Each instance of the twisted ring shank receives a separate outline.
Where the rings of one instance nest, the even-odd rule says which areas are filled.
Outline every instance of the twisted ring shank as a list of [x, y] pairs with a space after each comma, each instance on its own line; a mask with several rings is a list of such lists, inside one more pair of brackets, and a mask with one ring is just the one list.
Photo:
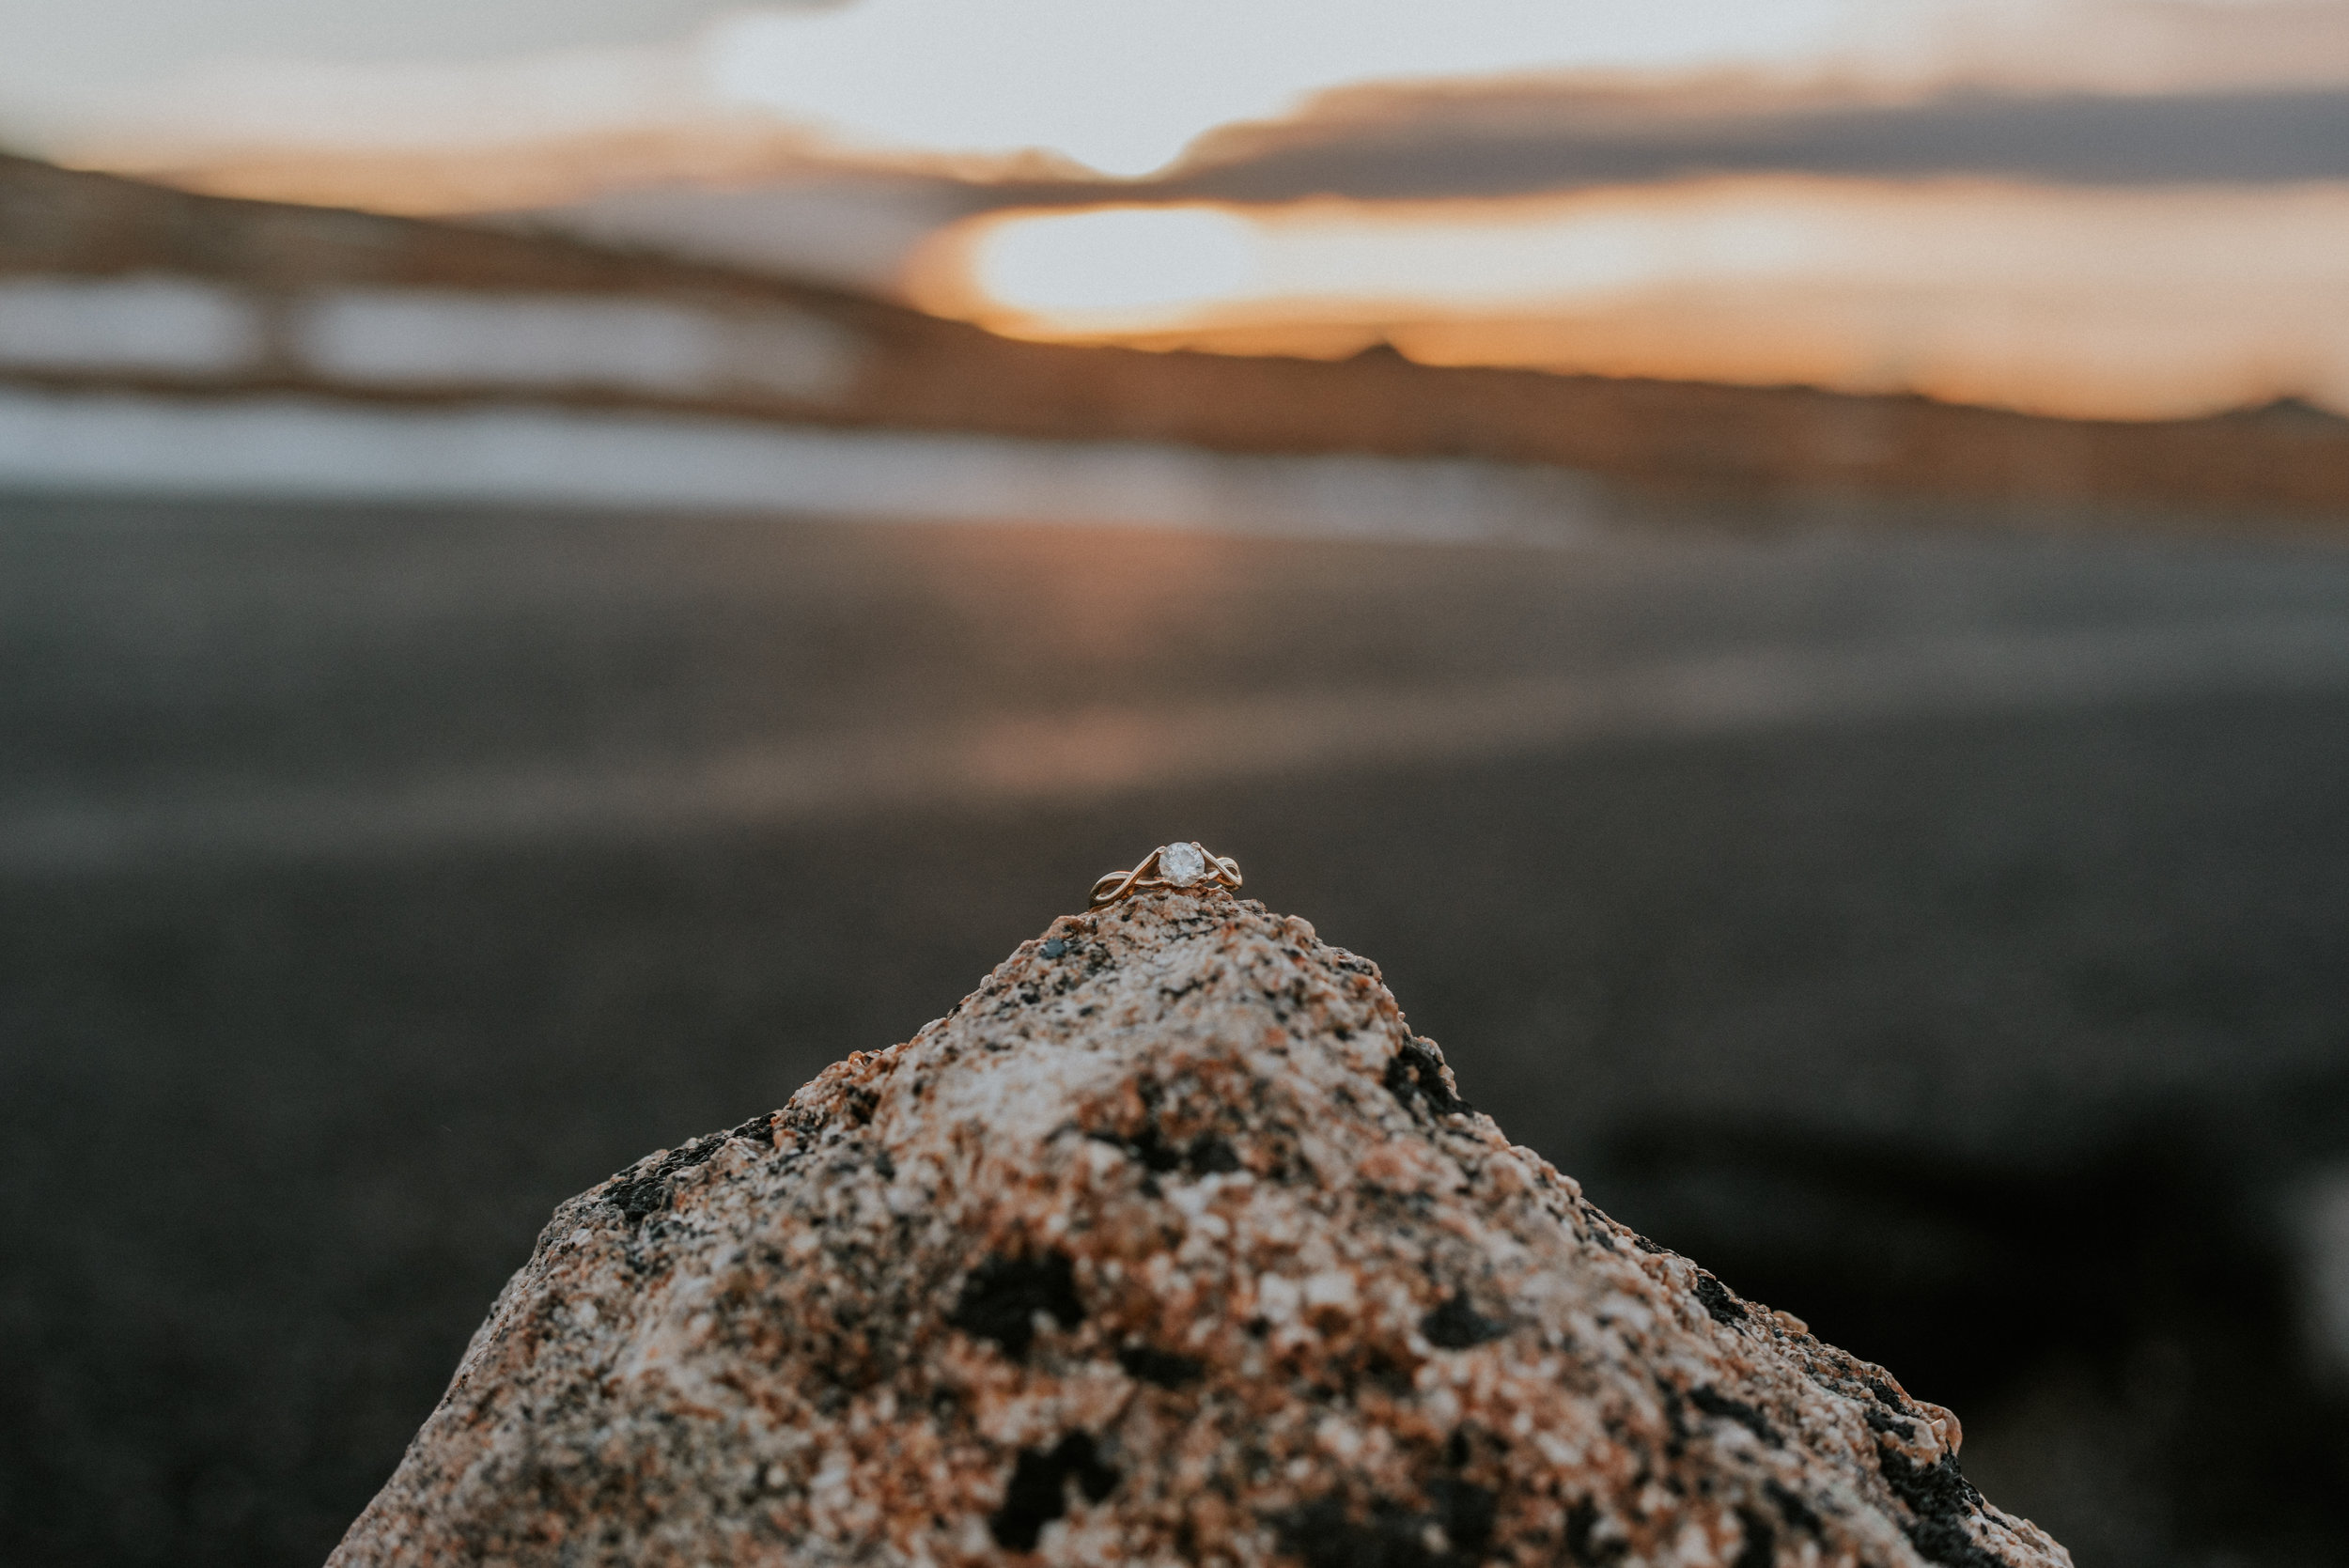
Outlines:
[[[1089, 907], [1100, 908], [1140, 892], [1178, 886], [1161, 875], [1152, 875], [1158, 868], [1162, 848], [1153, 850], [1130, 871], [1111, 871], [1096, 880], [1089, 900]], [[1217, 855], [1200, 848], [1206, 864], [1206, 874], [1188, 886], [1238, 889], [1243, 879], [1235, 859]]]

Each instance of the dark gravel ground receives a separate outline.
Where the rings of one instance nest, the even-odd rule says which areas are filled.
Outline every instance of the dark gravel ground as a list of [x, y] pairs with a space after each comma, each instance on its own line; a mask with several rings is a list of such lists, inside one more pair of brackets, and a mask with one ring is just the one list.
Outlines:
[[[552, 1204], [643, 1153], [774, 1106], [827, 1061], [906, 1037], [1111, 866], [1176, 835], [1239, 856], [1254, 893], [1380, 962], [1419, 1029], [1444, 1042], [1470, 1094], [1624, 1216], [1959, 1411], [1984, 1489], [2072, 1544], [2082, 1565], [2349, 1562], [2349, 1452], [2298, 1343], [2285, 1199], [2349, 1147], [2349, 688], [2245, 689], [1855, 719], [1337, 768], [1293, 762], [1248, 779], [666, 830], [658, 810], [552, 839], [434, 841], [346, 855], [187, 845], [133, 860], [0, 857], [0, 1562], [67, 1564], [315, 1562], [386, 1473]], [[472, 768], [618, 768], [782, 736], [1251, 693], [1385, 690], [1612, 667], [1701, 649], [1869, 646], [1925, 625], [1989, 634], [2335, 614], [2349, 636], [2349, 557], [2305, 550], [1940, 535], [1651, 537], [1573, 551], [1300, 543], [1124, 534], [18, 501], [0, 508], [0, 826], [66, 803], [104, 812], [210, 791], [381, 790]]]

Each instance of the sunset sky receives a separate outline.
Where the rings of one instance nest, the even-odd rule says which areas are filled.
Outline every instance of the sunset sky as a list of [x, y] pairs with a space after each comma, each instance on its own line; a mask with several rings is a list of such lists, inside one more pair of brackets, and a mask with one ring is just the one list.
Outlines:
[[832, 279], [1029, 336], [1332, 355], [1384, 343], [1421, 360], [1888, 390], [2119, 418], [2192, 412], [2294, 395], [2349, 409], [2349, 7], [2335, 0], [1214, 0], [1106, 6], [1096, 0], [877, 0], [749, 9], [681, 0], [342, 1], [0, 0], [0, 139], [35, 153], [241, 194], [454, 214], [499, 211], [600, 238]]

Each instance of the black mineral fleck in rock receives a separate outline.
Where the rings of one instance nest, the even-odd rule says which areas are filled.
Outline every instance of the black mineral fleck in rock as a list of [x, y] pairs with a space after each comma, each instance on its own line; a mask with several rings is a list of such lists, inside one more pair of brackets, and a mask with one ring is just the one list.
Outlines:
[[971, 1275], [947, 1321], [975, 1337], [993, 1341], [1014, 1360], [1025, 1359], [1034, 1339], [1035, 1314], [1045, 1312], [1064, 1328], [1076, 1327], [1083, 1318], [1083, 1309], [1075, 1290], [1071, 1259], [1056, 1250], [1035, 1257], [989, 1257]]

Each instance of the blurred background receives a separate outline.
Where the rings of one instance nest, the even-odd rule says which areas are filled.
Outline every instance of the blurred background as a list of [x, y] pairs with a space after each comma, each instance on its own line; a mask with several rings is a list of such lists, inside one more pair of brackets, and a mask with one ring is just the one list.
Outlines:
[[1260, 896], [1375, 960], [1476, 1100], [1620, 1216], [1962, 1415], [1968, 1474], [2096, 1568], [2286, 1568], [2349, 1561], [2349, 4], [2335, 0], [860, 0], [747, 8], [695, 0], [0, 0], [0, 1561], [50, 1564], [315, 1563], [384, 1478], [552, 1205], [643, 1154], [774, 1107], [831, 1060], [908, 1037], [1112, 866], [1178, 836], [1236, 855]]

